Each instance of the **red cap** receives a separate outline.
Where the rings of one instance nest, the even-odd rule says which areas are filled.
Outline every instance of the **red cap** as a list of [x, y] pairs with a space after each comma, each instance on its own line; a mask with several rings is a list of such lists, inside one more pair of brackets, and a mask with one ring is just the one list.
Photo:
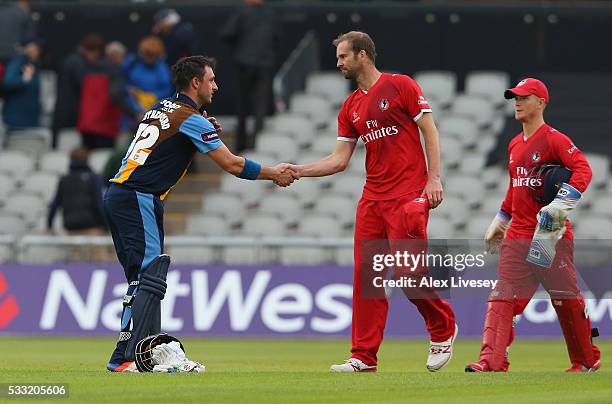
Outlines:
[[504, 97], [507, 99], [511, 99], [517, 96], [527, 96], [532, 94], [540, 98], [544, 99], [547, 104], [549, 101], [549, 97], [548, 90], [545, 84], [539, 80], [534, 78], [527, 78], [520, 81], [514, 88], [508, 89], [504, 92]]

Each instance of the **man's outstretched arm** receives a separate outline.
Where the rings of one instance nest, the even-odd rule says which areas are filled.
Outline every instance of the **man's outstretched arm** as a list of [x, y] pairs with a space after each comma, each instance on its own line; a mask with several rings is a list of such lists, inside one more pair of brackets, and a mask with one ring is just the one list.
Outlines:
[[240, 178], [254, 180], [271, 180], [280, 186], [287, 186], [291, 184], [295, 178], [291, 170], [289, 164], [280, 164], [274, 167], [263, 166], [256, 162], [241, 156], [234, 155], [224, 144], [216, 149], [207, 153], [213, 160], [220, 167], [225, 171]]
[[319, 177], [331, 175], [345, 170], [349, 163], [356, 145], [356, 142], [337, 141], [334, 151], [329, 155], [318, 161], [300, 165], [289, 165], [289, 167], [297, 176], [297, 178], [304, 177]]

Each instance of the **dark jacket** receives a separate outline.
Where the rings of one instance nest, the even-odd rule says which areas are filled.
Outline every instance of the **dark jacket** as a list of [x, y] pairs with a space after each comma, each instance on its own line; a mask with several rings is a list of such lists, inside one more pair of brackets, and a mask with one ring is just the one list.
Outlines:
[[255, 5], [242, 7], [239, 12], [230, 17], [228, 21], [221, 31], [221, 38], [233, 48], [233, 57], [237, 63], [248, 66], [273, 68], [275, 64], [276, 50], [280, 36], [279, 33], [279, 23], [275, 11], [270, 7], [263, 5]]
[[83, 55], [78, 52], [74, 52], [66, 57], [62, 64], [58, 75], [57, 96], [54, 112], [53, 121], [53, 129], [58, 130], [64, 128], [76, 127], [78, 115], [82, 80], [86, 70], [87, 64]]
[[78, 161], [71, 161], [69, 173], [61, 178], [58, 187], [55, 197], [50, 205], [47, 220], [47, 228], [51, 228], [55, 214], [58, 208], [62, 208], [64, 226], [66, 230], [79, 230], [106, 226], [104, 216], [102, 205], [102, 183], [100, 177], [91, 170], [86, 162]]
[[[17, 55], [12, 58], [6, 67], [3, 83], [4, 95], [4, 104], [2, 112], [5, 125], [10, 129], [21, 129], [35, 127], [39, 126], [39, 116], [41, 111], [40, 100], [40, 74], [38, 65], [30, 61], [26, 55]], [[35, 67], [35, 72], [30, 82], [24, 82], [22, 77], [23, 69], [28, 64], [33, 64]]]
[[165, 45], [167, 57], [166, 58], [166, 62], [169, 67], [175, 64], [180, 58], [193, 55], [196, 47], [196, 38], [193, 26], [190, 22], [180, 22], [171, 28], [171, 29], [167, 34], [160, 36]]

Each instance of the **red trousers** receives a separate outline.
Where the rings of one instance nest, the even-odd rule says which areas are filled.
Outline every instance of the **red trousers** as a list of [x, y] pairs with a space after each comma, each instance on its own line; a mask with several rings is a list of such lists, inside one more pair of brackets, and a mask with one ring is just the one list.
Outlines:
[[[420, 192], [391, 200], [377, 201], [362, 199], [358, 202], [354, 240], [354, 255], [355, 261], [354, 274], [352, 332], [352, 357], [359, 359], [369, 365], [377, 365], [377, 352], [382, 341], [387, 318], [388, 302], [383, 290], [372, 292], [372, 278], [382, 274], [373, 270], [372, 254], [388, 254], [407, 246], [416, 252], [426, 245], [429, 206], [427, 199], [419, 198]], [[410, 300], [417, 308], [423, 317], [432, 341], [442, 343], [454, 334], [455, 317], [450, 305], [438, 296], [434, 289], [411, 291], [408, 295]]]

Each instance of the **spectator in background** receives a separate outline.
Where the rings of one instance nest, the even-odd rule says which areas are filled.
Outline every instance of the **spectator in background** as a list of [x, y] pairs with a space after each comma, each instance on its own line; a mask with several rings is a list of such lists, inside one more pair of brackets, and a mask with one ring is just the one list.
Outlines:
[[127, 56], [124, 65], [124, 70], [126, 77], [128, 89], [133, 103], [133, 108], [142, 111], [146, 111], [158, 101], [171, 95], [173, 91], [169, 69], [164, 60], [165, 56], [165, 48], [161, 40], [155, 36], [146, 36], [139, 42], [137, 55], [131, 54]]
[[36, 35], [35, 26], [30, 14], [30, 8], [27, 0], [21, 0], [14, 3], [3, 5], [0, 9], [0, 63], [6, 62], [15, 54], [18, 45], [28, 38], [32, 38]]
[[[254, 146], [256, 133], [263, 129], [263, 122], [272, 102], [272, 80], [279, 37], [277, 16], [273, 10], [266, 6], [264, 0], [245, 0], [245, 6], [237, 13], [231, 17], [221, 31], [221, 38], [232, 47], [234, 61], [236, 66], [238, 87], [237, 105], [238, 123], [236, 148], [238, 152]], [[246, 119], [251, 108], [255, 116], [255, 124], [254, 133], [249, 136], [246, 130]]]
[[196, 39], [194, 29], [191, 23], [181, 21], [181, 16], [176, 10], [166, 8], [158, 11], [154, 16], [154, 20], [153, 33], [161, 38], [166, 48], [166, 64], [170, 67], [176, 63], [181, 58], [193, 55], [196, 44]]
[[8, 135], [12, 131], [25, 129], [39, 126], [39, 118], [41, 110], [40, 101], [40, 83], [39, 60], [41, 51], [39, 43], [36, 39], [24, 40], [23, 46], [18, 54], [11, 58], [6, 67], [3, 85], [4, 91], [4, 105], [2, 111], [4, 124], [6, 125]]
[[47, 229], [51, 231], [54, 218], [58, 208], [62, 210], [64, 227], [70, 235], [99, 235], [104, 234], [106, 226], [102, 206], [102, 185], [101, 178], [91, 170], [87, 163], [88, 157], [88, 151], [83, 148], [76, 148], [71, 153], [71, 157], [69, 173], [60, 178], [55, 196], [50, 205], [47, 220]]
[[104, 50], [104, 42], [103, 38], [96, 34], [89, 34], [82, 39], [76, 51], [65, 58], [61, 66], [58, 76], [57, 98], [54, 110], [52, 129], [52, 147], [56, 148], [59, 129], [76, 127], [80, 105], [81, 86], [83, 78], [88, 68], [100, 62], [102, 58]]
[[139, 111], [132, 106], [126, 87], [122, 64], [125, 57], [125, 48], [120, 42], [111, 42], [105, 47], [106, 60], [88, 65], [82, 81], [78, 124], [78, 128], [82, 135], [83, 144], [87, 149], [108, 148], [113, 148], [119, 133], [122, 112], [131, 119], [135, 119], [140, 116]]

